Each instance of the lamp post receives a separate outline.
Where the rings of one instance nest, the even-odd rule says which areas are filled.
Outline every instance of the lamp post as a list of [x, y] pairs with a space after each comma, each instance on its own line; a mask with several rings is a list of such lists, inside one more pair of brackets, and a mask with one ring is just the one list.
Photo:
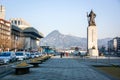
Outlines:
[[16, 51], [17, 46], [16, 44], [17, 38], [17, 36], [15, 36], [15, 53], [17, 50]]
[[16, 51], [16, 38], [15, 40], [14, 46], [15, 48], [15, 53]]

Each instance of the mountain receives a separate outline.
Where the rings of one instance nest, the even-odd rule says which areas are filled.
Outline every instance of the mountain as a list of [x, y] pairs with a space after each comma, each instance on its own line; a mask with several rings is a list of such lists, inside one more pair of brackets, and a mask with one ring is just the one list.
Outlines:
[[108, 41], [113, 39], [111, 38], [106, 38], [102, 39], [98, 39], [98, 48], [101, 48], [102, 46], [106, 47], [107, 50], [108, 46]]
[[[41, 39], [40, 45], [43, 46], [50, 46], [63, 49], [65, 48], [76, 47], [76, 46], [81, 48], [85, 50], [87, 49], [87, 39], [85, 38], [78, 37], [74, 36], [61, 34], [58, 30], [55, 30], [53, 31], [45, 37], [46, 38]], [[107, 46], [107, 41], [111, 39], [109, 38], [105, 39], [102, 39], [98, 40], [98, 45], [99, 47], [103, 46]]]

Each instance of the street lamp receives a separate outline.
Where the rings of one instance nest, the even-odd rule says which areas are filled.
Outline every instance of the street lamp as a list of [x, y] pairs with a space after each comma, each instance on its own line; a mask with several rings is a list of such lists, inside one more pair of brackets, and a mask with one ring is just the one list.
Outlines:
[[15, 53], [16, 51], [17, 46], [16, 43], [17, 39], [18, 39], [16, 35], [15, 37]]

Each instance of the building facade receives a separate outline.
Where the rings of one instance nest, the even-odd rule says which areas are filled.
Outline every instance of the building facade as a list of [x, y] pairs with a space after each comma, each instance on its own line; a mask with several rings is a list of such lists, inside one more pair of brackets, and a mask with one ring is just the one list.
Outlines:
[[0, 51], [7, 50], [5, 49], [9, 50], [11, 43], [10, 45], [11, 41], [11, 25], [9, 21], [2, 19], [0, 19]]
[[32, 27], [27, 27], [29, 28], [25, 28], [23, 31], [23, 32], [25, 39], [24, 43], [25, 41], [24, 45], [25, 44], [24, 48], [28, 50], [32, 50], [30, 49], [34, 50], [39, 49], [37, 48], [41, 46], [39, 44], [40, 38], [43, 38], [43, 36], [39, 34], [39, 33], [36, 29]]
[[120, 37], [116, 37], [112, 39], [113, 40], [108, 41], [108, 52], [114, 54], [120, 55]]
[[5, 7], [1, 5], [0, 6], [0, 52], [5, 50], [9, 50], [9, 49], [11, 45], [11, 37], [10, 39], [11, 35], [11, 25], [9, 21], [5, 20]]
[[[35, 50], [39, 49], [37, 48], [41, 46], [39, 44], [40, 38], [42, 38], [44, 37], [40, 34], [39, 33], [35, 28], [31, 27], [30, 26], [24, 19], [20, 18], [13, 18], [11, 19], [10, 20], [11, 24], [15, 26], [16, 26], [22, 30], [20, 31], [19, 30], [16, 32], [20, 32], [20, 35], [21, 36], [16, 36], [16, 38], [14, 38], [14, 40], [15, 42], [18, 38], [18, 42], [23, 43], [23, 46], [21, 43], [21, 47], [22, 46], [24, 47], [21, 49], [28, 50]], [[17, 45], [16, 47], [18, 47]]]
[[28, 22], [21, 18], [12, 18], [8, 21], [12, 22], [10, 23], [17, 26], [21, 29], [24, 30], [26, 28], [31, 26]]
[[11, 50], [16, 50], [14, 51], [19, 50], [21, 50], [23, 47], [23, 39], [24, 41], [23, 37], [22, 30], [18, 27], [14, 25], [11, 25]]

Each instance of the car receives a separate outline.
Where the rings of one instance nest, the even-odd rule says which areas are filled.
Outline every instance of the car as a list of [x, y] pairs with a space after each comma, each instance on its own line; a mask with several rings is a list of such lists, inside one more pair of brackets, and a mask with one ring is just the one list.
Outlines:
[[43, 54], [41, 53], [38, 55], [43, 56]]
[[78, 51], [74, 51], [73, 54], [75, 56], [79, 56], [80, 54], [80, 52]]
[[39, 52], [35, 52], [35, 57], [40, 57], [41, 55]]
[[29, 52], [25, 52], [25, 53], [27, 57], [27, 59], [30, 59], [31, 57], [31, 53]]
[[35, 53], [31, 53], [31, 58], [35, 58]]
[[19, 52], [15, 52], [17, 60], [23, 60], [27, 59], [27, 56], [24, 51], [17, 51]]
[[0, 64], [7, 64], [7, 63], [16, 61], [16, 56], [14, 52], [4, 52], [0, 53]]

